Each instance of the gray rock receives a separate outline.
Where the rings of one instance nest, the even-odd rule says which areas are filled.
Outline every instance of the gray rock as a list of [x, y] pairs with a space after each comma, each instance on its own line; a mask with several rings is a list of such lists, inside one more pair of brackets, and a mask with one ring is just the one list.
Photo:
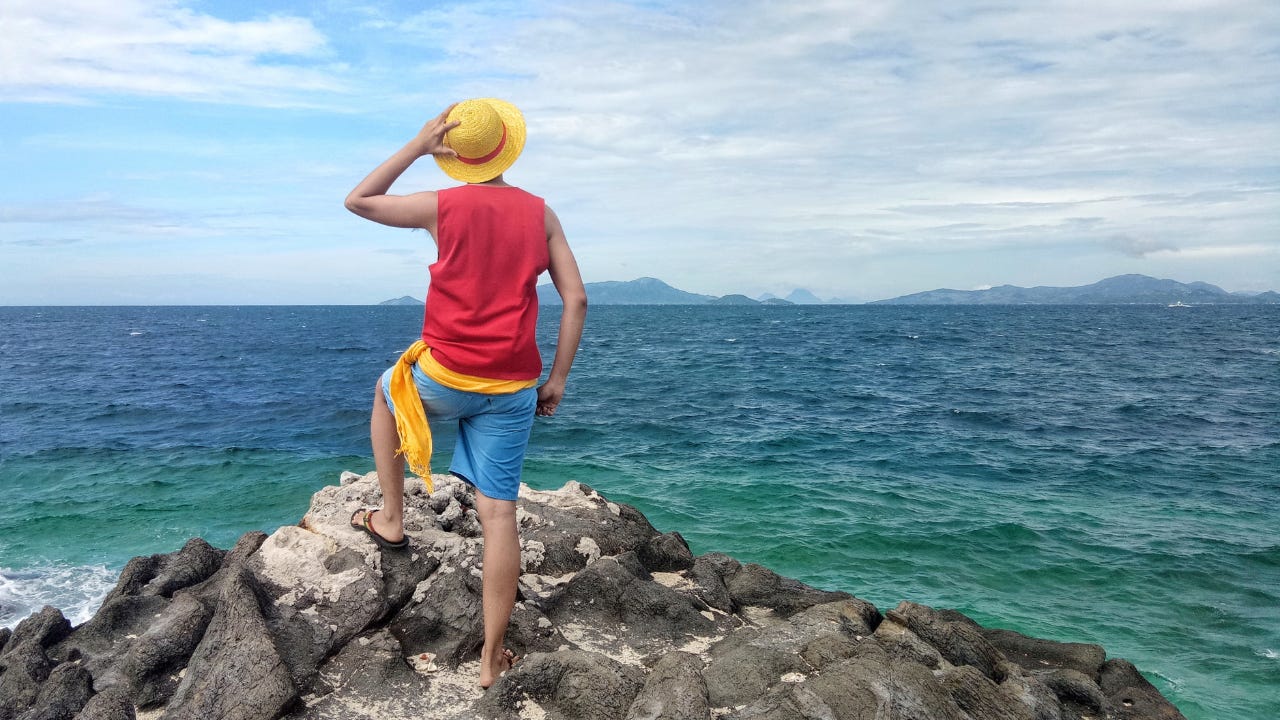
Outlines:
[[479, 710], [487, 717], [512, 718], [527, 717], [526, 703], [530, 700], [538, 704], [550, 717], [577, 720], [615, 720], [624, 716], [644, 685], [643, 672], [638, 668], [627, 666], [600, 654], [576, 650], [564, 650], [546, 654], [533, 654], [519, 662], [490, 688], [478, 705]]
[[881, 717], [897, 720], [971, 720], [956, 704], [930, 671], [916, 664], [890, 660], [886, 664], [860, 658], [835, 663], [819, 675], [806, 679], [800, 687], [788, 690], [798, 706], [807, 693], [812, 696], [807, 702], [809, 709], [802, 717], [807, 718], [823, 717], [858, 720], [876, 720]]
[[1005, 657], [983, 635], [972, 622], [949, 619], [926, 606], [904, 601], [885, 616], [907, 627], [917, 636], [935, 648], [943, 658], [953, 665], [972, 665], [997, 684], [1005, 679], [1007, 673]]
[[75, 720], [136, 720], [136, 714], [134, 704], [122, 690], [114, 689], [101, 692], [93, 696], [77, 716]]
[[1128, 661], [1121, 659], [1113, 659], [1106, 662], [1100, 672], [1100, 687], [1110, 702], [1112, 711], [1119, 720], [1185, 720], [1184, 716]]
[[1106, 657], [1105, 651], [1100, 645], [1080, 643], [1065, 643], [1030, 637], [1009, 630], [997, 629], [982, 629], [983, 636], [1009, 660], [1028, 670], [1042, 670], [1058, 668], [1073, 669], [1091, 678], [1096, 682]]
[[809, 642], [800, 652], [802, 659], [815, 669], [820, 671], [828, 665], [838, 661], [857, 657], [860, 641], [842, 634], [830, 633], [818, 637]]
[[335, 547], [323, 536], [301, 527], [284, 527], [279, 530], [239, 567], [234, 566], [221, 572], [246, 572], [265, 593], [264, 616], [272, 634], [278, 641], [279, 652], [293, 673], [295, 685], [305, 686], [323, 659], [389, 612], [383, 579], [368, 560], [370, 556], [349, 547]]
[[47, 648], [58, 642], [71, 633], [71, 626], [69, 622], [58, 609], [46, 605], [43, 609], [21, 621], [13, 630], [10, 643], [5, 646], [10, 648], [25, 644], [34, 644]]
[[673, 652], [663, 656], [654, 666], [647, 678], [643, 687], [627, 711], [625, 720], [705, 720], [710, 717], [710, 711], [707, 685], [701, 673], [704, 664], [698, 656], [682, 652]]
[[548, 615], [556, 624], [572, 620], [600, 627], [626, 625], [629, 631], [625, 640], [638, 647], [645, 647], [642, 641], [656, 637], [668, 639], [689, 635], [704, 635], [715, 630], [716, 623], [704, 616], [691, 597], [652, 581], [631, 553], [616, 558], [605, 557], [598, 560], [576, 575], [549, 603]]
[[48, 678], [54, 666], [39, 643], [35, 641], [11, 643], [0, 660], [0, 720], [10, 720], [31, 707], [40, 693], [41, 687]]
[[12, 629], [5, 627], [0, 629], [0, 654], [2, 654], [9, 641], [12, 636]]
[[1078, 671], [1070, 669], [1057, 669], [1036, 672], [1031, 675], [1053, 691], [1065, 708], [1080, 714], [1095, 714], [1103, 711], [1107, 703], [1106, 699], [1101, 690], [1089, 677]]
[[165, 557], [160, 566], [156, 575], [140, 590], [141, 594], [171, 597], [174, 591], [200, 583], [212, 576], [221, 566], [226, 552], [211, 546], [201, 538], [192, 538], [176, 553]]
[[223, 557], [222, 569], [238, 564], [243, 564], [251, 555], [255, 553], [268, 538], [266, 534], [260, 531], [251, 531], [241, 536], [233, 547]]
[[259, 604], [252, 575], [241, 566], [223, 572], [217, 610], [186, 668], [186, 672], [163, 716], [163, 720], [182, 720], [186, 718], [221, 718], [225, 720], [273, 720], [298, 698], [290, 670], [277, 650]]
[[1019, 702], [1008, 694], [1001, 692], [1000, 688], [973, 666], [952, 667], [942, 672], [940, 678], [942, 684], [960, 708], [974, 718], [985, 720], [1034, 720], [1034, 715], [1030, 707]]
[[131, 638], [141, 635], [169, 605], [171, 601], [159, 596], [119, 595], [103, 605], [89, 621], [75, 628], [73, 632], [52, 648], [49, 652], [51, 659], [61, 662], [79, 660], [85, 663], [91, 673], [97, 676], [104, 674], [134, 642]]
[[685, 540], [679, 533], [670, 532], [651, 537], [639, 546], [636, 551], [640, 561], [649, 572], [672, 572], [690, 569], [694, 566], [694, 558]]
[[1033, 720], [1062, 720], [1063, 716], [1061, 703], [1050, 689], [1039, 681], [1021, 674], [1012, 674], [999, 685], [999, 692], [1013, 702], [1027, 708]]
[[469, 561], [447, 572], [437, 572], [419, 585], [416, 599], [408, 604], [390, 620], [388, 628], [409, 654], [429, 653], [454, 666], [483, 644], [481, 577], [470, 572]]
[[696, 558], [688, 576], [697, 588], [695, 594], [710, 607], [729, 614], [735, 610], [732, 598], [725, 582], [725, 577], [736, 573], [741, 566], [736, 560], [719, 553], [710, 553]]
[[762, 641], [759, 635], [742, 637], [735, 633], [710, 648], [711, 662], [703, 672], [710, 702], [713, 707], [725, 707], [748, 704], [758, 699], [788, 674], [810, 672], [811, 668], [799, 655], [772, 644], [766, 639]]
[[946, 661], [937, 649], [911, 631], [906, 623], [906, 619], [891, 610], [875, 631], [874, 638], [877, 644], [884, 649], [888, 656], [899, 660], [916, 663], [933, 670], [941, 669]]
[[552, 621], [538, 608], [526, 603], [517, 603], [510, 620], [506, 638], [507, 645], [520, 655], [536, 652], [553, 652], [561, 647], [569, 645], [569, 641], [564, 637]]
[[179, 673], [197, 648], [214, 613], [214, 605], [203, 603], [194, 593], [177, 593], [172, 603], [153, 622], [129, 648], [120, 664], [119, 673], [124, 689], [129, 690], [136, 705], [145, 708], [167, 703], [179, 684]]
[[772, 609], [783, 618], [815, 605], [852, 598], [849, 593], [823, 591], [793, 579], [781, 576], [762, 566], [753, 563], [744, 565], [726, 581], [726, 586], [736, 607], [754, 606]]
[[103, 602], [104, 606], [120, 597], [136, 595], [140, 593], [143, 587], [155, 577], [161, 566], [165, 556], [159, 554], [143, 557], [135, 557], [127, 562], [115, 586], [104, 598]]
[[527, 571], [554, 576], [578, 571], [599, 557], [620, 555], [635, 550], [658, 533], [641, 513], [628, 505], [610, 502], [588, 487], [570, 482], [553, 497], [549, 493], [523, 492], [520, 507], [526, 514], [521, 524], [522, 540], [542, 543], [544, 548], [540, 563]]
[[30, 709], [18, 716], [18, 720], [72, 720], [86, 704], [93, 694], [92, 679], [87, 670], [77, 664], [65, 663], [54, 668], [41, 688]]
[[[406, 664], [403, 647], [386, 629], [358, 637], [349, 643], [323, 666], [317, 686], [313, 690], [318, 696], [302, 708], [288, 715], [289, 720], [347, 720], [352, 717], [370, 716], [384, 718], [397, 717], [406, 718], [441, 715], [432, 712], [433, 693], [429, 681]], [[355, 707], [364, 710], [358, 716], [354, 711]]]

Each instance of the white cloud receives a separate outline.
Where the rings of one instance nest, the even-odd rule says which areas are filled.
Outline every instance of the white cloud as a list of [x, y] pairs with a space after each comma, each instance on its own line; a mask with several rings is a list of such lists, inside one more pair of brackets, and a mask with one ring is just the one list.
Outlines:
[[106, 93], [150, 95], [273, 106], [304, 104], [306, 94], [339, 90], [342, 84], [323, 68], [298, 64], [297, 60], [312, 60], [326, 51], [326, 38], [305, 18], [274, 15], [263, 19], [232, 22], [198, 13], [166, 0], [121, 0], [113, 3], [90, 0], [6, 0], [3, 14], [4, 42], [0, 47], [0, 101], [79, 101]]

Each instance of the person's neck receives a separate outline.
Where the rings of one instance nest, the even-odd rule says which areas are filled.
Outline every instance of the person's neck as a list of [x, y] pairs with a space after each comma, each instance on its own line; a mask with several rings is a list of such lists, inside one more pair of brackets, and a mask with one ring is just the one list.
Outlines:
[[493, 187], [513, 187], [506, 183], [502, 175], [500, 175], [488, 181], [477, 183], [470, 183], [473, 185]]

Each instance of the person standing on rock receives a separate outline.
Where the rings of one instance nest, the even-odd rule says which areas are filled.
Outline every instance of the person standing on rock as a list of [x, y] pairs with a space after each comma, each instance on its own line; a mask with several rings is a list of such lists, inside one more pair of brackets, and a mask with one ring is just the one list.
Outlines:
[[[588, 303], [578, 267], [558, 218], [542, 199], [504, 181], [503, 174], [521, 153], [527, 135], [523, 117], [515, 105], [496, 99], [475, 99], [454, 104], [426, 124], [417, 136], [373, 171], [346, 198], [345, 207], [363, 218], [394, 227], [427, 229], [436, 244], [439, 258], [432, 264], [421, 337], [378, 381], [371, 420], [371, 441], [384, 504], [379, 510], [356, 510], [350, 523], [388, 550], [408, 547], [403, 527], [403, 488], [406, 462], [430, 486], [430, 421], [457, 423], [457, 439], [450, 471], [475, 488], [476, 507], [483, 533], [483, 640], [479, 684], [488, 688], [515, 660], [503, 644], [515, 599], [520, 566], [516, 505], [522, 464], [535, 415], [552, 416], [561, 401], [583, 328]], [[548, 379], [538, 387], [543, 365], [536, 342], [537, 277], [546, 270], [563, 302], [555, 355]], [[388, 195], [389, 188], [414, 161], [430, 154], [447, 176], [467, 184], [434, 192]]]

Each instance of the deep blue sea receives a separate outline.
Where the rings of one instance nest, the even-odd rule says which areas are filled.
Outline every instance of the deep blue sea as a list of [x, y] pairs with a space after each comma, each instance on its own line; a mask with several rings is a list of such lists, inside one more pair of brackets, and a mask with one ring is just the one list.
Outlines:
[[[1133, 662], [1192, 719], [1273, 720], [1280, 715], [1280, 307], [1198, 307], [595, 306], [560, 413], [536, 424], [524, 479], [535, 488], [555, 488], [572, 478], [641, 509], [659, 529], [680, 531], [697, 553], [720, 550], [821, 587], [846, 590], [887, 610], [903, 599], [960, 610], [980, 622], [1058, 640], [1098, 643]], [[87, 619], [130, 556], [175, 551], [192, 535], [228, 548], [242, 532], [298, 522], [312, 493], [346, 470], [371, 471], [367, 424], [375, 378], [418, 333], [420, 308], [346, 307], [0, 308], [0, 624], [9, 626], [48, 602], [78, 621]], [[557, 309], [543, 308], [542, 340], [549, 366]], [[451, 442], [444, 432], [435, 465], [444, 468]]]

